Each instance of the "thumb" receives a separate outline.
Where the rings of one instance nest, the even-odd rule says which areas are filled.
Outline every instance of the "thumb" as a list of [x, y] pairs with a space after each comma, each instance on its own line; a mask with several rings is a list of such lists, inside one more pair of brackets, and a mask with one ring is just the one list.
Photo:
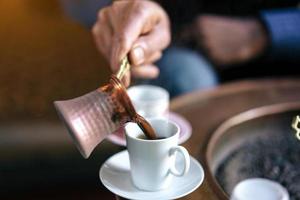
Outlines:
[[159, 52], [161, 51], [169, 45], [171, 38], [168, 29], [162, 29], [158, 26], [148, 34], [140, 37], [134, 42], [132, 50], [130, 52], [130, 59], [132, 63], [134, 66], [138, 66], [143, 64], [147, 61], [151, 60], [150, 58], [152, 57], [155, 52]]
[[138, 66], [144, 63], [145, 59], [145, 45], [137, 44], [138, 46], [135, 47], [130, 51], [129, 56], [130, 60], [132, 64], [132, 65], [137, 66]]

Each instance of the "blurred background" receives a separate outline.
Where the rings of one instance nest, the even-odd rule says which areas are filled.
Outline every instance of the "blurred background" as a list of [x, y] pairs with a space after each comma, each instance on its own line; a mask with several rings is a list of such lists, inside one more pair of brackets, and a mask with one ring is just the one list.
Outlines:
[[[106, 141], [97, 147], [89, 159], [85, 160], [76, 148], [64, 127], [59, 120], [54, 109], [53, 102], [57, 100], [70, 99], [90, 92], [107, 82], [111, 73], [108, 65], [98, 52], [94, 43], [90, 29], [96, 19], [98, 8], [109, 4], [110, 0], [0, 0], [0, 70], [0, 199], [100, 199], [113, 199], [113, 195], [102, 187], [98, 174], [101, 164], [111, 155], [123, 149]], [[254, 59], [254, 60], [229, 68], [216, 68], [221, 83], [244, 78], [271, 77], [293, 76], [299, 79], [299, 68], [294, 65], [299, 66], [299, 62], [276, 61]], [[222, 5], [214, 9], [226, 8], [224, 14], [231, 14], [235, 11], [228, 2], [237, 2], [236, 10], [256, 9], [255, 3], [252, 7], [245, 6], [242, 2], [228, 0], [224, 3], [228, 8]], [[180, 20], [182, 15], [171, 8]], [[208, 12], [215, 1], [210, 1]]]
[[[103, 190], [98, 174], [102, 162], [110, 155], [120, 149], [105, 141], [88, 160], [83, 159], [66, 131], [58, 119], [53, 106], [53, 100], [67, 99], [79, 96], [95, 89], [107, 81], [110, 73], [106, 63], [96, 50], [90, 31], [77, 22], [71, 19], [63, 5], [68, 2], [52, 0], [0, 0], [0, 7], [0, 42], [1, 46], [0, 53], [0, 188], [0, 199], [50, 199], [80, 199], [99, 198], [97, 191]], [[80, 1], [74, 1], [75, 5]]]

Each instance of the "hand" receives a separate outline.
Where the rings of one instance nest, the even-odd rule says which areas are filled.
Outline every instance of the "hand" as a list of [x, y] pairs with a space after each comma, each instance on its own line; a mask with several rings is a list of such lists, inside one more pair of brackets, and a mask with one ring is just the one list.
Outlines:
[[197, 36], [199, 45], [204, 49], [212, 61], [213, 62], [219, 65], [223, 65], [234, 64], [244, 62], [254, 58], [263, 53], [266, 48], [267, 44], [267, 35], [263, 27], [258, 20], [254, 19], [247, 19], [233, 18], [217, 16], [200, 16], [197, 20]]
[[[162, 50], [168, 46], [170, 42], [170, 25], [168, 17], [164, 10], [157, 4], [151, 1], [143, 0], [119, 0], [121, 1], [116, 1], [110, 6], [99, 11], [98, 19], [92, 30], [97, 47], [110, 63], [112, 71], [115, 72], [119, 69], [120, 62], [127, 54], [132, 65], [132, 74], [138, 77], [149, 78], [155, 78], [159, 73], [159, 69], [152, 64], [161, 57]], [[128, 79], [124, 82], [128, 86]]]

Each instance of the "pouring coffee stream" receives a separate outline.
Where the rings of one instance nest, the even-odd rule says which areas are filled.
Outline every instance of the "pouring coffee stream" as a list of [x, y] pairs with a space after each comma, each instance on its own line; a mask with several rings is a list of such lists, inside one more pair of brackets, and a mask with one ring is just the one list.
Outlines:
[[87, 159], [95, 147], [109, 135], [113, 133], [123, 126], [127, 122], [136, 122], [148, 139], [156, 139], [156, 135], [154, 130], [146, 120], [136, 112], [133, 106], [124, 86], [121, 81], [123, 77], [130, 69], [130, 65], [127, 58], [124, 58], [121, 63], [120, 68], [116, 75], [111, 76], [108, 84], [99, 88], [98, 89], [87, 94], [73, 99], [61, 101], [55, 101], [54, 104], [59, 116], [66, 126], [77, 147], [83, 156]]

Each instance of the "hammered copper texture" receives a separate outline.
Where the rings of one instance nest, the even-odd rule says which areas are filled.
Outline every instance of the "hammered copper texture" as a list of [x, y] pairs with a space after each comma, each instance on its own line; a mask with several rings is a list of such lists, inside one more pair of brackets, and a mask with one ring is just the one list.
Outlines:
[[68, 130], [81, 154], [87, 159], [91, 153], [96, 146], [110, 133], [114, 132], [120, 125], [120, 121], [111, 121], [111, 114], [114, 113], [114, 105], [108, 93], [102, 92], [97, 90], [80, 97], [69, 100], [63, 101], [57, 101], [54, 103], [57, 111], [59, 113], [60, 117], [68, 129]]

